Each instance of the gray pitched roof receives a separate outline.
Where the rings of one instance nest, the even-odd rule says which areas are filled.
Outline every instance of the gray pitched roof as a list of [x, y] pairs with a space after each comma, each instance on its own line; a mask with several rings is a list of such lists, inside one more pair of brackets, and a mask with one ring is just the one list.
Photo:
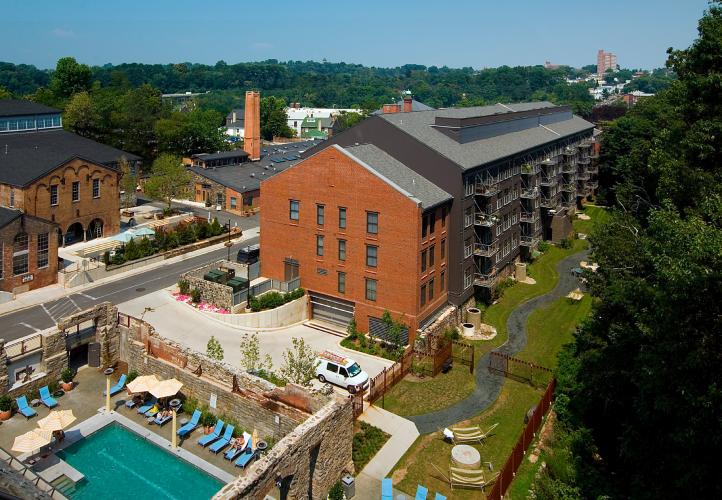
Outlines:
[[446, 201], [451, 200], [452, 196], [427, 179], [400, 162], [373, 144], [363, 144], [345, 147], [335, 146], [356, 160], [360, 161], [373, 171], [386, 182], [411, 198], [419, 201], [425, 210]]
[[5, 99], [0, 101], [0, 116], [18, 116], [25, 115], [48, 114], [55, 114], [60, 113], [60, 110], [41, 104], [25, 100]]
[[61, 129], [43, 131], [2, 134], [0, 138], [0, 182], [18, 186], [23, 186], [28, 184], [74, 158], [78, 157], [114, 168], [120, 158], [124, 156], [130, 161], [138, 161], [139, 157]]
[[532, 102], [503, 105], [499, 104], [490, 106], [446, 109], [406, 113], [380, 114], [380, 118], [385, 120], [456, 163], [464, 169], [472, 168], [509, 157], [577, 133], [593, 129], [593, 124], [568, 112], [568, 118], [563, 120], [522, 130], [498, 134], [491, 137], [460, 143], [433, 127], [437, 117], [462, 118], [497, 115], [506, 113], [554, 107], [550, 102]]
[[[428, 111], [436, 109], [429, 106], [419, 101], [412, 99], [412, 112], [421, 111]], [[380, 109], [375, 111], [371, 114], [375, 115], [384, 114], [382, 109]], [[403, 107], [403, 99], [396, 101], [396, 104]]]
[[0, 228], [4, 227], [11, 222], [22, 216], [22, 212], [21, 211], [0, 206]]

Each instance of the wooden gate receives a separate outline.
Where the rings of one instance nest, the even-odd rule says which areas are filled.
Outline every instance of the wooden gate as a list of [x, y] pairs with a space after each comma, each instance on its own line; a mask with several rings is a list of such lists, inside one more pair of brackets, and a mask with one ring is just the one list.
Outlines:
[[459, 341], [452, 341], [452, 355], [454, 360], [469, 367], [470, 373], [473, 374], [475, 366], [475, 354], [474, 345]]

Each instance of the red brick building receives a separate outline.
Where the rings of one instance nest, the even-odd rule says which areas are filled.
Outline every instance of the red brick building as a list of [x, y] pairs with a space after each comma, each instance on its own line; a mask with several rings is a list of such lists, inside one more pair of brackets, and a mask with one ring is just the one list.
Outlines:
[[19, 210], [0, 207], [0, 291], [17, 293], [46, 286], [56, 282], [58, 262], [57, 255], [57, 225], [42, 219], [24, 214]]
[[302, 286], [308, 290], [312, 317], [344, 326], [354, 317], [360, 330], [382, 336], [385, 331], [380, 320], [385, 310], [408, 326], [408, 342], [413, 341], [415, 331], [423, 321], [447, 303], [447, 217], [451, 196], [374, 145], [329, 147], [261, 183], [261, 270], [263, 275], [279, 280], [288, 280], [300, 275]]

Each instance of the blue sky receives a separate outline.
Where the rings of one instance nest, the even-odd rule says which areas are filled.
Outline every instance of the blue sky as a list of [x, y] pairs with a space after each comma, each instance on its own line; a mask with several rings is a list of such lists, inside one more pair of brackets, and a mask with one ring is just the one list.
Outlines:
[[576, 66], [595, 63], [596, 52], [600, 47], [618, 54], [620, 66], [647, 68], [663, 66], [667, 47], [686, 48], [696, 36], [697, 21], [708, 4], [706, 0], [458, 0], [378, 1], [274, 0], [270, 1], [160, 0], [3, 0], [0, 10], [4, 19], [0, 61], [34, 64], [40, 67], [53, 67], [58, 58], [70, 55], [87, 64], [132, 62], [155, 63], [184, 62], [214, 63], [219, 60], [233, 63], [274, 58], [280, 60], [326, 60], [387, 67], [409, 63], [455, 67], [470, 66], [474, 68], [542, 64], [545, 60]]

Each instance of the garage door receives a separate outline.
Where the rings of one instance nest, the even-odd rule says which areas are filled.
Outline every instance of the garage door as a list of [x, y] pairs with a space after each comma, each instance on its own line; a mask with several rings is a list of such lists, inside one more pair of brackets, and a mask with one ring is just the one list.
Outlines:
[[[369, 316], [369, 334], [374, 337], [389, 342], [393, 340], [390, 338], [388, 325], [380, 318]], [[401, 341], [403, 345], [408, 345], [409, 332], [407, 327], [403, 327], [400, 333]]]
[[354, 316], [354, 303], [333, 297], [312, 292], [309, 292], [311, 307], [311, 312], [312, 318], [341, 326], [345, 328]]

